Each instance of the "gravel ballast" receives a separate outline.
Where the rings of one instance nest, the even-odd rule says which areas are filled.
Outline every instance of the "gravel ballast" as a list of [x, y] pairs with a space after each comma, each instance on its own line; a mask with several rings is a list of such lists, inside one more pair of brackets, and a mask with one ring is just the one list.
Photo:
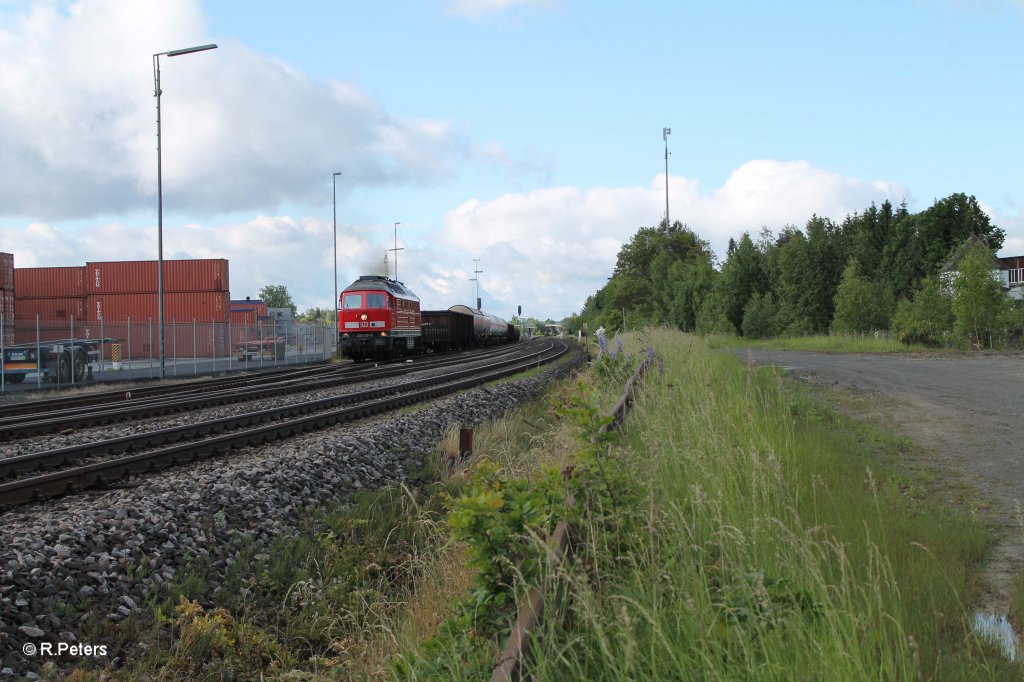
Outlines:
[[[0, 513], [0, 681], [26, 674], [51, 659], [60, 665], [73, 664], [73, 659], [24, 654], [44, 643], [77, 643], [76, 627], [86, 614], [100, 614], [116, 622], [131, 616], [154, 587], [193, 565], [209, 565], [214, 576], [225, 574], [241, 548], [251, 542], [266, 544], [282, 533], [292, 533], [311, 512], [354, 492], [405, 480], [408, 474], [422, 469], [424, 461], [449, 428], [476, 426], [539, 394], [550, 381], [569, 375], [576, 365], [564, 361], [530, 377], [468, 391], [435, 402], [415, 412], [335, 428], [169, 470], [155, 476], [129, 480], [129, 487], [84, 494]], [[116, 664], [116, 652], [111, 649], [96, 661]], [[85, 614], [68, 606], [87, 603]], [[148, 569], [137, 572], [145, 557]], [[104, 641], [80, 644], [107, 645]]]

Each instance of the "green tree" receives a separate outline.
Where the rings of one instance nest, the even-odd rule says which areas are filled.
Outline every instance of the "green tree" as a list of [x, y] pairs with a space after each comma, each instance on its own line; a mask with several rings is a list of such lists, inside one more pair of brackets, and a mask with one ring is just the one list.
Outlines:
[[806, 226], [806, 235], [799, 231], [787, 233], [776, 259], [778, 287], [777, 291], [779, 329], [789, 335], [827, 332], [830, 326], [834, 308], [834, 298], [842, 273], [845, 250], [839, 227], [827, 219], [813, 216]]
[[989, 217], [981, 208], [974, 196], [968, 196], [962, 193], [955, 193], [941, 200], [937, 200], [930, 208], [915, 216], [916, 235], [920, 245], [918, 249], [923, 262], [923, 272], [927, 275], [933, 274], [939, 270], [953, 250], [973, 235], [982, 238], [993, 252], [997, 252], [1001, 248], [1005, 238], [1005, 231], [992, 225]]
[[993, 338], [997, 325], [1008, 317], [1010, 308], [1009, 300], [1002, 290], [1001, 284], [993, 275], [993, 255], [981, 242], [972, 242], [959, 262], [958, 269], [952, 283], [953, 294], [952, 307], [955, 319], [954, 330], [978, 349], [984, 345], [992, 346]]
[[942, 287], [937, 276], [922, 280], [912, 299], [901, 299], [892, 318], [891, 329], [897, 340], [906, 344], [917, 343], [935, 346], [942, 344], [954, 327], [954, 319], [951, 294]]
[[909, 214], [904, 201], [896, 211], [882, 251], [878, 276], [889, 284], [890, 289], [897, 298], [910, 298], [916, 286], [925, 277], [923, 260], [919, 252], [920, 243], [916, 238], [916, 227], [915, 218]]
[[720, 280], [720, 292], [723, 298], [725, 315], [735, 329], [740, 329], [743, 323], [744, 311], [748, 302], [754, 294], [764, 293], [768, 287], [768, 277], [764, 267], [764, 256], [755, 246], [749, 234], [745, 232], [722, 269]]
[[324, 309], [317, 307], [312, 307], [297, 316], [297, 320], [327, 325], [332, 325], [335, 320], [335, 309]]
[[260, 298], [265, 302], [268, 307], [279, 308], [290, 308], [294, 317], [297, 307], [292, 298], [285, 285], [278, 285], [268, 284], [259, 290]]
[[750, 299], [745, 307], [742, 325], [743, 336], [748, 338], [757, 339], [771, 337], [776, 335], [776, 308], [771, 294], [754, 294]]
[[892, 298], [883, 284], [860, 277], [857, 259], [851, 258], [844, 271], [835, 296], [835, 311], [831, 330], [839, 333], [858, 334], [867, 333], [881, 329], [888, 329], [890, 316], [892, 311]]
[[726, 334], [735, 335], [738, 331], [729, 318], [727, 312], [727, 302], [722, 285], [723, 278], [720, 274], [715, 280], [714, 285], [703, 300], [696, 317], [695, 327], [698, 334]]

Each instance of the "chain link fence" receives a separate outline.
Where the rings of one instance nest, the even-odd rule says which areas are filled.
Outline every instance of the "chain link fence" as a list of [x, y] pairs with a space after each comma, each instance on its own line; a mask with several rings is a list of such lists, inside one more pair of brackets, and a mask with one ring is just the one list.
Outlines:
[[[329, 359], [335, 351], [337, 336], [332, 326], [316, 323], [270, 320], [253, 324], [209, 323], [171, 319], [165, 321], [164, 346], [165, 373], [167, 377], [185, 376], [317, 362]], [[37, 320], [17, 320], [0, 335], [0, 343], [8, 347], [46, 348], [58, 342], [87, 347], [90, 375], [104, 379], [160, 377], [159, 323], [155, 319], [81, 323], [73, 320]], [[27, 376], [28, 383], [41, 383], [43, 377]]]

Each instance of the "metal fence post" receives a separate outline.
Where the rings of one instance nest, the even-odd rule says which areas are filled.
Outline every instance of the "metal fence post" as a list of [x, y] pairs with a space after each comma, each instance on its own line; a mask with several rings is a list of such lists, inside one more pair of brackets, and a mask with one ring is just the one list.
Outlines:
[[42, 372], [40, 370], [41, 347], [40, 334], [40, 321], [39, 314], [36, 314], [36, 352], [37, 374], [37, 388], [41, 388], [42, 376]]
[[152, 318], [149, 318], [149, 377], [152, 378], [153, 376], [153, 322]]
[[172, 356], [174, 360], [174, 376], [177, 377], [177, 360], [176, 347], [177, 333], [176, 318], [172, 318], [172, 332], [173, 336], [172, 343]]
[[72, 387], [75, 385], [75, 356], [76, 354], [74, 344], [74, 316], [70, 315], [70, 336], [71, 346], [69, 354], [70, 382]]

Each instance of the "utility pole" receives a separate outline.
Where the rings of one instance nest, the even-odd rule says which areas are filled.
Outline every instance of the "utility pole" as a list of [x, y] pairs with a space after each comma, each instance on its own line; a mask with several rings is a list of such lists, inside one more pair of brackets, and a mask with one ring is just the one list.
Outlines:
[[[336, 185], [337, 177], [341, 175], [341, 172], [334, 172], [332, 175], [333, 197], [333, 221], [334, 243], [334, 309], [335, 315], [334, 326], [338, 327], [339, 311], [338, 279], [337, 270], [337, 230], [336, 207]], [[338, 334], [335, 332], [335, 343], [338, 344]]]
[[404, 250], [404, 247], [401, 248], [397, 247], [397, 228], [400, 222], [394, 222], [394, 248], [389, 250], [394, 252], [394, 259], [395, 281], [398, 281], [398, 251]]
[[480, 259], [474, 259], [475, 267], [474, 271], [475, 277], [473, 281], [477, 282], [476, 283], [476, 294], [475, 299], [477, 303], [477, 308], [481, 309], [480, 301], [479, 288], [479, 276], [483, 271], [478, 269], [478, 264]]
[[665, 185], [666, 207], [665, 217], [666, 225], [666, 233], [667, 235], [671, 224], [669, 218], [669, 184], [668, 163], [669, 153], [667, 143], [668, 138], [671, 133], [671, 128], [663, 127], [663, 137], [665, 145]]

